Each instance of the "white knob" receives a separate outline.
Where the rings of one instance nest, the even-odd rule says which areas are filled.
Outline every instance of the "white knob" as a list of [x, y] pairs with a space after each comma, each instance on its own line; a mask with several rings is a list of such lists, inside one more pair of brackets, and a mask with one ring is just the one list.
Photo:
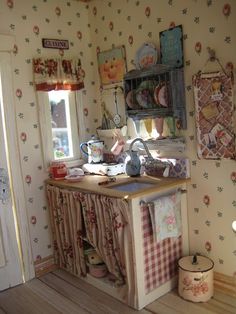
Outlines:
[[232, 228], [235, 233], [236, 231], [236, 220], [232, 222]]

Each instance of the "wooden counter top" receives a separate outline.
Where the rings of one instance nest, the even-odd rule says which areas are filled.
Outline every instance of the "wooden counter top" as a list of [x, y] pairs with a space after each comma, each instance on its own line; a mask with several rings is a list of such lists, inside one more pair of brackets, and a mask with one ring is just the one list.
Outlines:
[[[131, 199], [142, 196], [154, 192], [159, 192], [165, 189], [170, 187], [174, 187], [187, 182], [191, 179], [166, 178], [160, 178], [152, 177], [144, 175], [139, 177], [130, 177], [126, 175], [120, 175], [116, 176], [116, 181], [103, 185], [99, 185], [99, 183], [109, 180], [109, 177], [107, 177], [96, 175], [85, 175], [82, 181], [78, 182], [69, 182], [66, 180], [55, 180], [49, 179], [45, 182], [56, 186], [73, 190], [80, 190], [84, 192], [89, 192], [101, 194], [112, 197], [120, 198]], [[152, 185], [132, 192], [122, 191], [110, 188], [111, 187], [117, 186], [121, 185], [125, 183], [130, 183], [135, 182], [152, 183]]]

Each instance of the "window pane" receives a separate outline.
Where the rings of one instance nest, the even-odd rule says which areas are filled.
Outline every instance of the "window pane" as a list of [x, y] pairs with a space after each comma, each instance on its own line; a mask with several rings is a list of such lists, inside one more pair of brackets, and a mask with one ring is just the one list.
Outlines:
[[52, 137], [54, 157], [57, 161], [59, 159], [72, 158], [73, 156], [73, 151], [71, 131], [70, 111], [69, 102], [69, 96], [68, 91], [50, 91], [49, 94], [49, 101], [51, 113], [51, 117]]

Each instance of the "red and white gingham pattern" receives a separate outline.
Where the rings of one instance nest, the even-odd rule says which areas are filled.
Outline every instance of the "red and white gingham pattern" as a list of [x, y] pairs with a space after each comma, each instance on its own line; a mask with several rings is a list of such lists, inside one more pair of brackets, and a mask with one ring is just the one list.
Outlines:
[[175, 238], [168, 238], [163, 240], [159, 242], [156, 242], [153, 237], [152, 226], [148, 208], [144, 203], [141, 206], [142, 227], [143, 237], [144, 259], [144, 269], [145, 293], [147, 294], [154, 289], [158, 287], [166, 282], [176, 275], [178, 271], [177, 261], [182, 255], [182, 238], [180, 235], [177, 239]]

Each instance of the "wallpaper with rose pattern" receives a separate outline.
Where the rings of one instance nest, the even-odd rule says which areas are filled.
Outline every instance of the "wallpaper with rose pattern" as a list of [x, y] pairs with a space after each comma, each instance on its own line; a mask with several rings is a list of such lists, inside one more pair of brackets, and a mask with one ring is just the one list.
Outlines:
[[[32, 81], [31, 57], [63, 54], [67, 56], [79, 55], [85, 72], [85, 88], [82, 93], [83, 105], [82, 112], [85, 123], [85, 139], [89, 137], [100, 124], [100, 111], [99, 82], [96, 53], [116, 46], [125, 45], [128, 71], [133, 69], [133, 61], [137, 50], [143, 42], [150, 41], [159, 46], [159, 33], [173, 25], [183, 24], [185, 69], [186, 96], [188, 119], [188, 129], [184, 132], [187, 142], [186, 155], [191, 159], [191, 182], [188, 187], [188, 201], [190, 248], [192, 253], [199, 252], [213, 259], [216, 271], [231, 276], [236, 276], [236, 236], [231, 227], [232, 221], [236, 219], [236, 162], [231, 160], [199, 160], [196, 153], [195, 117], [192, 87], [192, 75], [204, 68], [208, 56], [207, 51], [208, 46], [215, 49], [222, 64], [227, 70], [236, 68], [236, 44], [235, 40], [236, 18], [236, 0], [118, 0], [93, 0], [87, 4], [75, 1], [51, 0], [0, 0], [0, 32], [15, 35], [16, 41], [13, 57], [13, 78], [19, 142], [22, 168], [25, 183], [25, 187], [34, 260], [50, 256], [52, 252], [47, 207], [45, 202], [43, 181], [47, 176], [43, 170], [39, 128], [36, 106], [36, 99]], [[42, 48], [41, 37], [68, 39], [70, 43], [70, 50], [61, 51]], [[219, 70], [217, 64], [208, 64], [205, 70]]]

